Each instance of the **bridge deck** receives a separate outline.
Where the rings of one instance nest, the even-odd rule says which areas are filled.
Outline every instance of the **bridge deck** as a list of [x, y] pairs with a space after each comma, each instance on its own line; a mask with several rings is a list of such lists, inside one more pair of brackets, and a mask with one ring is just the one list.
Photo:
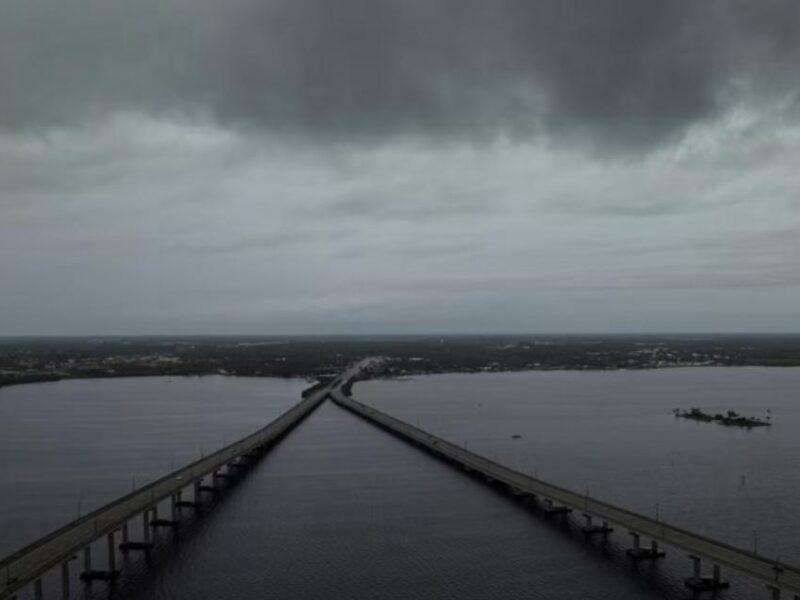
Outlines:
[[78, 519], [8, 556], [0, 561], [0, 599], [9, 598], [16, 591], [33, 582], [53, 567], [67, 560], [77, 552], [102, 536], [117, 530], [127, 521], [149, 509], [188, 486], [259, 447], [269, 445], [278, 440], [325, 400], [328, 390], [316, 389], [301, 401], [262, 429], [207, 456], [169, 474]]
[[335, 403], [394, 433], [437, 454], [524, 493], [553, 501], [602, 519], [708, 560], [748, 574], [770, 585], [800, 594], [800, 569], [691, 532], [645, 516], [548, 483], [511, 469], [404, 422], [385, 414], [346, 395], [339, 390], [331, 392], [331, 398]]

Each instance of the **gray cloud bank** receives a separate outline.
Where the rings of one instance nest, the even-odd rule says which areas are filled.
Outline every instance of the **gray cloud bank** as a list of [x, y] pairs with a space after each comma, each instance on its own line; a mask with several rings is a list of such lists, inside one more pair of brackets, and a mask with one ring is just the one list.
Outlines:
[[223, 124], [296, 136], [351, 141], [408, 136], [465, 139], [505, 136], [526, 138], [538, 134], [633, 148], [651, 147], [678, 137], [691, 125], [716, 116], [740, 102], [791, 96], [800, 77], [800, 4], [794, 0], [657, 0], [438, 0], [136, 0], [5, 0], [0, 10], [0, 127], [12, 130], [68, 124], [124, 110], [145, 110], [157, 115], [204, 114]]
[[132, 333], [307, 333], [544, 331], [797, 331], [800, 325], [800, 2], [793, 0], [6, 0], [0, 2], [0, 335]]

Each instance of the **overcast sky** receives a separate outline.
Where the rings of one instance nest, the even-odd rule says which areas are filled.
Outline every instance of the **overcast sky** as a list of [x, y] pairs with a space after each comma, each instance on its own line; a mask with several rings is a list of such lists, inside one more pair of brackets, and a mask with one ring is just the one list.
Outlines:
[[800, 332], [800, 1], [784, 0], [4, 0], [0, 4], [0, 335], [247, 333], [588, 332]]

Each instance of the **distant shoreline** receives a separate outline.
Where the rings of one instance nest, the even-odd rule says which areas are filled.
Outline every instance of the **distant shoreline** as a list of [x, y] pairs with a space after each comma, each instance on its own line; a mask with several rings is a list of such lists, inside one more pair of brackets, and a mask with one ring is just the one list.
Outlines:
[[382, 374], [388, 377], [451, 373], [649, 370], [681, 367], [722, 366], [800, 367], [800, 337], [764, 335], [746, 336], [698, 336], [602, 336], [504, 335], [500, 336], [310, 337], [283, 338], [250, 336], [201, 337], [75, 338], [0, 339], [0, 387], [62, 380], [151, 376], [185, 376], [219, 375], [313, 379], [341, 372], [349, 366], [368, 356], [384, 358]]
[[36, 376], [9, 381], [0, 379], [0, 389], [16, 386], [23, 385], [46, 383], [55, 383], [65, 381], [88, 380], [105, 380], [135, 378], [162, 377], [231, 377], [277, 379], [301, 379], [309, 381], [308, 377], [285, 375], [257, 375], [235, 374], [212, 372], [181, 373], [169, 372], [159, 373], [143, 373], [96, 375], [77, 374], [73, 375], [45, 376], [38, 377]]
[[[575, 367], [553, 368], [536, 368], [480, 370], [456, 369], [437, 371], [408, 372], [402, 375], [378, 375], [369, 379], [388, 381], [407, 381], [415, 377], [452, 374], [473, 375], [527, 373], [574, 372], [635, 372], [680, 369], [713, 368], [723, 369], [734, 368], [762, 368], [775, 369], [800, 368], [800, 365], [781, 365], [759, 364], [737, 365], [672, 365], [645, 367], [585, 368]], [[309, 382], [318, 381], [319, 377], [312, 375], [287, 375], [208, 372], [184, 372], [164, 371], [164, 372], [104, 374], [95, 375], [78, 373], [74, 374], [29, 376], [12, 380], [0, 379], [0, 389], [22, 385], [81, 380], [106, 380], [132, 378], [163, 377], [231, 377], [277, 379], [301, 379]]]

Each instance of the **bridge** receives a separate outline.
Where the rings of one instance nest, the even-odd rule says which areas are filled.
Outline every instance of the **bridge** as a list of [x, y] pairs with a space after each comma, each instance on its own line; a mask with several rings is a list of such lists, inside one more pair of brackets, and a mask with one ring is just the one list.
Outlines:
[[[82, 550], [84, 561], [83, 580], [114, 580], [121, 574], [116, 567], [117, 551], [148, 551], [152, 546], [151, 529], [155, 527], [177, 527], [182, 509], [199, 508], [204, 494], [220, 492], [218, 481], [237, 477], [295, 427], [326, 399], [454, 467], [534, 507], [550, 518], [568, 518], [572, 512], [580, 512], [586, 521], [582, 530], [587, 538], [597, 536], [608, 537], [619, 527], [632, 537], [632, 546], [625, 551], [631, 561], [655, 561], [665, 556], [664, 545], [685, 552], [693, 563], [693, 571], [684, 583], [697, 592], [725, 589], [729, 585], [721, 577], [721, 567], [736, 570], [764, 583], [773, 600], [780, 600], [787, 591], [794, 600], [800, 600], [800, 569], [628, 510], [566, 489], [512, 469], [357, 401], [352, 395], [352, 385], [374, 362], [368, 358], [330, 382], [320, 382], [303, 393], [304, 398], [282, 415], [258, 431], [76, 520], [0, 560], [0, 600], [13, 599], [18, 591], [32, 585], [35, 599], [44, 598], [42, 576], [53, 568], [61, 568], [61, 598], [70, 598], [70, 561]], [[92, 545], [103, 541], [107, 544], [107, 569], [95, 570], [92, 564]], [[129, 532], [131, 520], [141, 518], [141, 540], [133, 541]], [[167, 504], [170, 518], [159, 518], [158, 511], [162, 504]], [[703, 573], [703, 562], [712, 566], [711, 574]], [[649, 546], [642, 546], [642, 537], [651, 541]]]

